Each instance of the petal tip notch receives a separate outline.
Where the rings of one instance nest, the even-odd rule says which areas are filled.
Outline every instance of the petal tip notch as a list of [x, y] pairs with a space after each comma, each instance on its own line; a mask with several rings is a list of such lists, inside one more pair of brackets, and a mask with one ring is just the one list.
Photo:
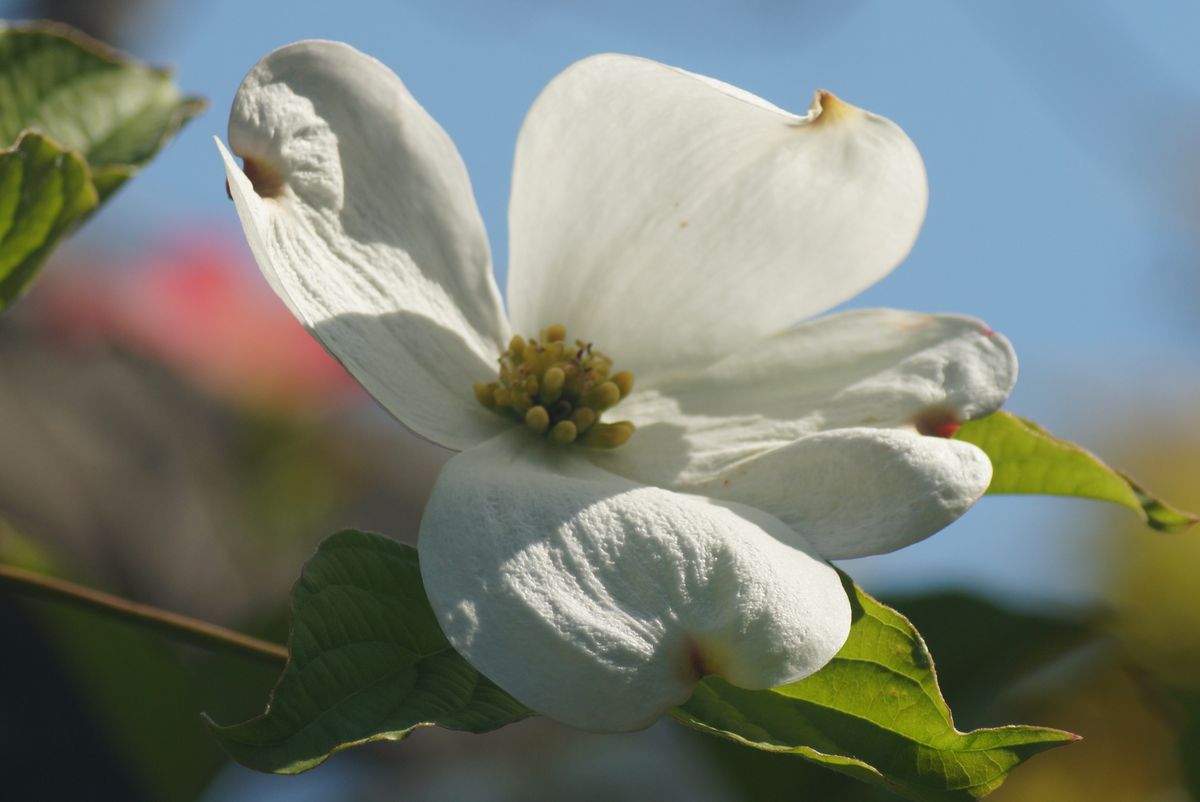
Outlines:
[[256, 194], [265, 199], [279, 197], [284, 187], [284, 181], [281, 173], [270, 165], [258, 159], [243, 158], [242, 170], [249, 180]]
[[[275, 198], [281, 196], [285, 183], [283, 173], [266, 160], [246, 157], [231, 152], [217, 136], [213, 138], [225, 164], [226, 172], [225, 190], [231, 200], [234, 196], [231, 181], [240, 182], [236, 177], [239, 171], [243, 174], [256, 194], [262, 199]], [[241, 157], [242, 163], [240, 169], [237, 163], [237, 157]]]
[[711, 644], [706, 643], [696, 636], [685, 636], [683, 641], [684, 667], [682, 674], [684, 681], [693, 684], [708, 676], [724, 674], [724, 661]]
[[925, 436], [930, 436], [948, 439], [953, 437], [961, 426], [958, 414], [953, 410], [943, 407], [934, 407], [922, 411], [915, 417], [914, 424], [918, 433]]
[[809, 110], [813, 117], [812, 124], [831, 124], [850, 120], [862, 114], [862, 110], [857, 107], [843, 101], [831, 92], [819, 88], [814, 94], [814, 98]]

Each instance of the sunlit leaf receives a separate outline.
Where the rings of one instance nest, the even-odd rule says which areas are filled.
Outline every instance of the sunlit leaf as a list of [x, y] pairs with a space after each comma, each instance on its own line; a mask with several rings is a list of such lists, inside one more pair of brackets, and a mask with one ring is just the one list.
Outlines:
[[202, 99], [182, 96], [169, 71], [144, 65], [80, 33], [60, 25], [40, 24], [0, 29], [0, 94], [0, 142], [12, 143], [27, 129], [36, 129], [65, 147], [77, 151], [92, 168], [102, 198], [151, 158], [182, 125], [205, 107]]
[[0, 309], [11, 302], [28, 282], [56, 242], [74, 229], [99, 203], [97, 193], [89, 178], [87, 166], [77, 154], [36, 133], [28, 133], [12, 147], [0, 151]]
[[993, 477], [988, 492], [994, 494], [1042, 494], [1081, 497], [1120, 504], [1138, 512], [1151, 527], [1168, 532], [1189, 527], [1198, 520], [1197, 516], [1177, 509], [1148, 493], [1127, 475], [1110, 467], [1082, 447], [1053, 436], [1037, 424], [1007, 412], [997, 412], [984, 418], [964, 423], [954, 437], [974, 444], [987, 453], [993, 464]]
[[490, 731], [533, 714], [472, 668], [447, 642], [425, 597], [415, 549], [380, 536], [346, 530], [327, 539], [307, 565], [293, 591], [289, 660], [264, 714], [240, 725], [213, 728], [221, 744], [235, 760], [253, 769], [290, 775], [310, 769], [344, 748], [369, 741], [402, 739], [418, 727], [432, 725], [473, 732]]
[[144, 66], [62, 25], [0, 26], [0, 149], [0, 229], [8, 232], [0, 250], [0, 309], [10, 304], [27, 285], [53, 247], [144, 165], [187, 120], [204, 108], [201, 100], [182, 96], [167, 71]]
[[748, 691], [711, 677], [702, 682], [691, 699], [674, 713], [676, 719], [689, 726], [771, 752], [794, 754], [921, 802], [977, 799], [999, 786], [1009, 771], [1026, 759], [1046, 749], [1072, 742], [1076, 737], [1060, 730], [1027, 726], [1009, 726], [959, 733], [937, 686], [932, 661], [918, 633], [903, 616], [876, 601], [846, 580], [855, 613], [847, 644], [825, 668], [803, 681], [769, 690]]

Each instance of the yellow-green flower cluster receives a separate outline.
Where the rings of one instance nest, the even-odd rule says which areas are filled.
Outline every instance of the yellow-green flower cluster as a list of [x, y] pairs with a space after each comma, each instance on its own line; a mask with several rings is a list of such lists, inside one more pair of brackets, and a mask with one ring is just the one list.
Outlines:
[[628, 370], [610, 374], [613, 360], [580, 339], [568, 344], [564, 325], [557, 324], [544, 329], [539, 339], [514, 336], [499, 360], [499, 380], [474, 385], [475, 396], [482, 405], [502, 415], [518, 420], [553, 442], [564, 445], [577, 442], [590, 447], [611, 448], [624, 444], [632, 435], [635, 427], [631, 422], [599, 423], [600, 416], [630, 393], [634, 378]]

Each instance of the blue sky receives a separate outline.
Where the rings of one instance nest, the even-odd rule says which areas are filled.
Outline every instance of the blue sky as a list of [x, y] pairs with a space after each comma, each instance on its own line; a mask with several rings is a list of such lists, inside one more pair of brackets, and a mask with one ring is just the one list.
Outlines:
[[[139, 242], [181, 225], [237, 226], [211, 136], [224, 133], [226, 111], [242, 74], [266, 51], [299, 38], [345, 39], [391, 66], [455, 139], [470, 171], [501, 274], [506, 262], [506, 207], [514, 141], [523, 114], [544, 83], [569, 63], [597, 51], [621, 51], [647, 56], [732, 82], [795, 111], [807, 108], [813, 90], [821, 87], [902, 124], [925, 156], [932, 191], [928, 220], [913, 254], [894, 274], [849, 304], [960, 312], [981, 317], [1014, 340], [1023, 372], [1009, 407], [1102, 451], [1122, 425], [1195, 396], [1200, 386], [1200, 330], [1194, 310], [1199, 293], [1200, 143], [1196, 98], [1200, 93], [1200, 5], [1184, 1], [1120, 5], [1099, 0], [973, 4], [946, 2], [719, 2], [554, 2], [535, 0], [394, 3], [210, 0], [165, 3], [129, 45], [144, 59], [176, 66], [181, 86], [210, 100], [210, 111], [196, 121], [88, 227], [83, 242]], [[903, 553], [851, 566], [868, 584], [964, 583], [1029, 599], [1077, 597], [1087, 585], [1074, 549], [1087, 547], [1087, 527], [1109, 514], [1083, 502], [989, 498], [948, 532]]]

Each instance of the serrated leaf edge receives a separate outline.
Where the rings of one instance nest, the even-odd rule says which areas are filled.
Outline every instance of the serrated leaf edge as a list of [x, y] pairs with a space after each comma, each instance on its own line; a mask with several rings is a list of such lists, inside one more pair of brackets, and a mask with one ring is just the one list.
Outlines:
[[[931, 697], [924, 684], [918, 683], [923, 693], [945, 717], [952, 733], [961, 738], [1020, 730], [1044, 738], [1020, 743], [968, 749], [946, 749], [913, 738], [877, 722], [866, 719], [809, 699], [796, 699], [805, 703], [855, 718], [934, 752], [976, 753], [1019, 746], [1042, 746], [1042, 751], [1082, 740], [1082, 736], [1063, 730], [1035, 725], [1012, 724], [961, 731], [955, 726], [952, 712], [941, 693], [935, 664], [920, 631], [901, 612], [876, 600], [856, 585], [849, 576], [839, 570], [848, 592], [856, 595], [852, 599], [858, 604], [857, 595], [866, 597], [898, 617], [908, 625], [921, 653], [928, 663], [931, 683], [936, 695]], [[773, 753], [797, 755], [832, 770], [861, 769], [879, 780], [882, 785], [907, 797], [914, 786], [905, 781], [894, 780], [871, 764], [855, 756], [824, 752], [809, 746], [793, 746], [765, 741], [756, 741], [701, 722], [682, 709], [676, 707], [668, 715], [683, 725], [757, 749]], [[1007, 776], [1007, 771], [985, 781], [969, 785], [948, 786], [931, 792], [976, 791], [989, 792], [999, 786]], [[907, 637], [907, 632], [863, 607], [862, 612], [886, 627], [899, 631]], [[911, 681], [910, 679], [877, 662], [852, 658], [860, 662], [875, 665], [890, 674]], [[764, 691], [793, 699], [773, 688]], [[848, 659], [835, 656], [831, 662]]]
[[[292, 603], [296, 590], [306, 582], [309, 565], [321, 550], [328, 548], [339, 549], [348, 547], [340, 543], [331, 543], [337, 538], [370, 542], [364, 538], [345, 536], [350, 535], [388, 539], [384, 536], [359, 530], [342, 530], [324, 539], [305, 562], [289, 596], [287, 649], [289, 656], [278, 678], [269, 693], [267, 704], [262, 712], [244, 721], [229, 725], [218, 724], [206, 713], [200, 713], [201, 721], [214, 735], [222, 746], [231, 732], [269, 717], [275, 702], [275, 695], [293, 662], [293, 639], [295, 631], [295, 609]], [[445, 729], [454, 729], [432, 721], [420, 721], [405, 729], [376, 733], [357, 740], [340, 743], [322, 755], [308, 760], [299, 760], [275, 770], [271, 773], [292, 776], [314, 769], [334, 755], [353, 747], [380, 741], [401, 741], [417, 730], [429, 727], [441, 727]], [[266, 747], [272, 744], [229, 738], [245, 745]], [[442, 650], [423, 656], [423, 660], [454, 649], [448, 645]], [[485, 676], [477, 672], [475, 683], [476, 689]], [[526, 708], [526, 718], [537, 714]], [[237, 756], [225, 750], [235, 761], [240, 763]], [[374, 682], [382, 682], [387, 677], [382, 677]]]

